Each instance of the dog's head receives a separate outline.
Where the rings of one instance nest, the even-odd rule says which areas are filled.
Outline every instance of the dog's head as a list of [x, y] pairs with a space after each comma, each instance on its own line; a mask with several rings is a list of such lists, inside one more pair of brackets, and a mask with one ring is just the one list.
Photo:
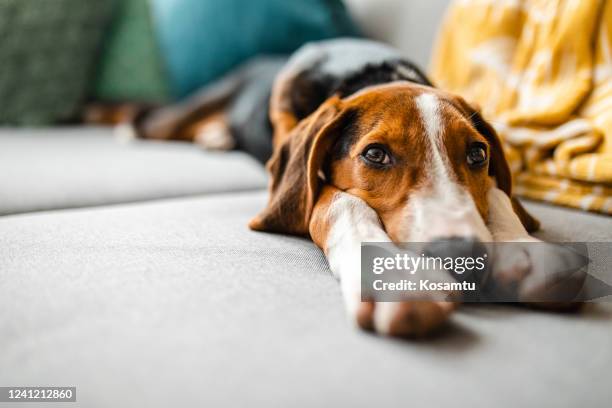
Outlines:
[[[511, 174], [496, 133], [480, 114], [459, 97], [435, 89], [406, 82], [393, 83], [370, 87], [344, 99], [332, 96], [315, 112], [298, 125], [275, 152], [267, 165], [272, 177], [268, 207], [249, 224], [253, 229], [298, 234], [308, 234], [309, 220], [321, 186], [326, 183], [361, 198], [376, 212], [392, 241], [429, 241], [454, 237], [468, 237], [490, 242], [491, 238], [485, 224], [488, 211], [487, 192], [494, 184], [511, 197]], [[538, 225], [518, 204], [515, 209], [528, 230]]]

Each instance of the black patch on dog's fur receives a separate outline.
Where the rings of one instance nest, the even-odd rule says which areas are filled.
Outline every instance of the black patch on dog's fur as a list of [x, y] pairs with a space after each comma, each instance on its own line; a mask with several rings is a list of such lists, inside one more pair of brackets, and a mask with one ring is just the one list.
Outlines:
[[346, 77], [336, 77], [323, 73], [320, 67], [323, 61], [319, 61], [310, 68], [302, 72], [293, 79], [291, 94], [291, 110], [299, 121], [313, 112], [328, 98], [335, 94], [343, 98], [351, 95], [366, 87], [401, 80], [409, 81], [423, 85], [432, 86], [426, 76], [413, 64], [404, 60], [390, 60], [375, 64], [367, 64], [360, 70]]
[[358, 139], [359, 131], [359, 118], [360, 112], [356, 109], [352, 109], [343, 115], [342, 122], [339, 129], [340, 134], [332, 146], [322, 169], [326, 178], [329, 178], [330, 173], [330, 164], [334, 161], [344, 158], [349, 154], [351, 147], [355, 144]]
[[332, 147], [331, 155], [335, 160], [343, 158], [347, 156], [351, 148], [358, 139], [359, 131], [358, 124], [359, 114], [358, 110], [354, 109], [349, 111], [344, 115], [343, 122], [341, 126], [341, 133]]
[[321, 62], [319, 62], [311, 68], [302, 72], [293, 79], [291, 90], [291, 110], [297, 119], [301, 120], [309, 115], [313, 112], [331, 95], [330, 90], [333, 89], [334, 79], [332, 76], [323, 74], [319, 68]]
[[380, 64], [367, 64], [364, 69], [346, 78], [339, 83], [333, 93], [338, 93], [340, 97], [345, 97], [353, 94], [366, 87], [401, 80], [417, 83], [422, 85], [433, 86], [422, 72], [417, 67], [405, 60], [396, 60], [392, 61], [386, 61]]

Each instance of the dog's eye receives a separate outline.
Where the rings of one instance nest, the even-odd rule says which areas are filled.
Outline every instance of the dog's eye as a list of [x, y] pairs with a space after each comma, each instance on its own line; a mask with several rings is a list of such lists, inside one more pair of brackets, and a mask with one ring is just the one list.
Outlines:
[[387, 153], [385, 149], [379, 146], [371, 146], [366, 148], [362, 154], [362, 156], [367, 162], [379, 165], [385, 165], [390, 163], [390, 157], [388, 153]]
[[487, 159], [487, 155], [486, 146], [482, 143], [477, 142], [472, 144], [468, 147], [467, 154], [467, 161], [468, 165], [474, 167], [478, 167], [486, 163]]

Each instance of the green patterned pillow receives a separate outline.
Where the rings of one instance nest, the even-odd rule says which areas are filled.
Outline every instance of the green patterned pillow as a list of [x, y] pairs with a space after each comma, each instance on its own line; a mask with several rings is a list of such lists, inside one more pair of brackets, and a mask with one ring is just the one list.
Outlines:
[[73, 118], [78, 112], [81, 103], [86, 94], [96, 56], [107, 24], [112, 14], [113, 0], [84, 1], [80, 0], [0, 0], [0, 124], [11, 124], [42, 125]]
[[162, 59], [156, 42], [149, 4], [148, 0], [123, 0], [119, 6], [106, 42], [95, 85], [93, 98], [102, 101], [140, 101], [153, 102], [166, 100], [169, 95], [169, 87], [163, 67]]

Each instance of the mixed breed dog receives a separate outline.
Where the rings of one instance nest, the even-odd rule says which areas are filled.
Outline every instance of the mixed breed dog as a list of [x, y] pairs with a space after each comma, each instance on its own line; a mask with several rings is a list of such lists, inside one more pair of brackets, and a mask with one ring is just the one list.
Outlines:
[[[129, 129], [139, 138], [189, 140], [214, 149], [242, 148], [266, 163], [271, 176], [268, 205], [248, 224], [252, 230], [307, 236], [325, 252], [332, 272], [339, 279], [347, 313], [361, 328], [388, 335], [406, 337], [428, 334], [441, 326], [461, 301], [460, 293], [420, 294], [400, 302], [383, 302], [361, 298], [360, 249], [361, 242], [422, 242], [428, 253], [455, 253], [489, 242], [538, 242], [530, 234], [540, 226], [512, 195], [511, 174], [496, 132], [474, 107], [458, 96], [435, 88], [421, 71], [392, 48], [370, 40], [337, 39], [305, 45], [287, 60], [274, 58], [254, 60], [180, 104], [135, 111]], [[575, 306], [573, 302], [537, 303], [538, 295], [547, 289], [554, 264], [537, 261], [527, 245], [520, 254], [500, 259], [482, 278], [515, 292], [518, 302], [551, 309], [566, 309]], [[581, 282], [568, 280], [566, 291], [577, 294]], [[554, 255], [558, 248], [551, 243], [548, 250]]]

